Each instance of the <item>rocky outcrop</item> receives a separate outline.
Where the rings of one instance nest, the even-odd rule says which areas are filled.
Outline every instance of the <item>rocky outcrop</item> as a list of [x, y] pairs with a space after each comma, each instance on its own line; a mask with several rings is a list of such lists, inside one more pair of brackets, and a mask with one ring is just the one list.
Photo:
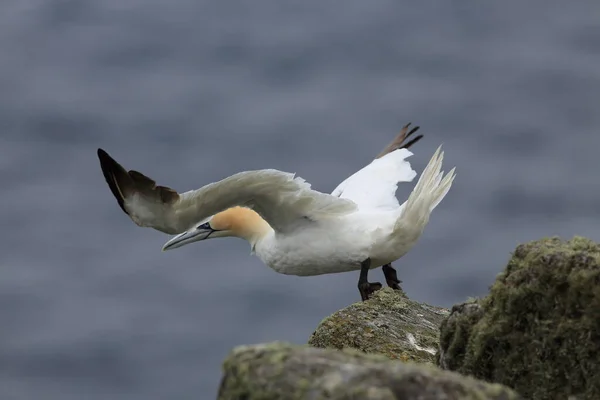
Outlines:
[[600, 399], [600, 245], [577, 236], [568, 242], [553, 237], [518, 246], [504, 271], [497, 278], [488, 296], [456, 305], [450, 311], [409, 300], [401, 291], [381, 289], [370, 300], [351, 305], [324, 319], [309, 339], [310, 347], [276, 343], [236, 348], [225, 361], [219, 399], [440, 399], [516, 399], [520, 395], [528, 399]]
[[553, 238], [536, 241], [518, 246], [504, 271], [496, 280], [487, 297], [453, 307], [451, 314], [442, 324], [438, 363], [441, 367], [488, 381], [502, 383], [511, 387], [527, 398], [536, 399], [600, 399], [600, 246], [584, 238], [576, 237], [569, 241]]
[[218, 396], [219, 400], [285, 400], [308, 399], [348, 400], [355, 399], [401, 400], [435, 400], [439, 399], [460, 400], [500, 399], [505, 400], [521, 398], [507, 387], [486, 383], [454, 373], [440, 370], [432, 366], [419, 365], [390, 360], [384, 356], [367, 354], [356, 350], [345, 350], [323, 349], [278, 343], [260, 345], [239, 347], [233, 350], [224, 362], [224, 372]]
[[356, 303], [333, 314], [322, 321], [309, 339], [309, 344], [316, 347], [341, 349], [346, 348], [352, 348], [369, 353], [381, 354], [391, 359], [424, 363], [434, 363], [439, 341], [439, 327], [441, 323], [449, 314], [449, 310], [421, 303], [408, 299], [402, 291], [385, 288], [376, 292], [369, 301]]

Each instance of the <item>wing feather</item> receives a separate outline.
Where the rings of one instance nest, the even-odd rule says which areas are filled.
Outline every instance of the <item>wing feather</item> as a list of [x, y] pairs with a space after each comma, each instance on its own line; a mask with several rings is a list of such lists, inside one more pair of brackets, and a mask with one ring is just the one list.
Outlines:
[[104, 176], [114, 196], [122, 209], [139, 226], [150, 227], [169, 234], [182, 233], [200, 221], [223, 210], [236, 206], [245, 206], [253, 209], [267, 221], [275, 231], [283, 233], [294, 229], [298, 224], [353, 212], [358, 206], [352, 201], [313, 190], [309, 183], [291, 173], [270, 169], [241, 172], [198, 189], [179, 194], [174, 190], [165, 186], [157, 186], [153, 180], [136, 171], [127, 171], [104, 151], [99, 149], [98, 154]]
[[368, 165], [355, 173], [345, 180], [332, 192], [332, 196], [336, 196], [345, 199], [352, 200], [361, 209], [393, 209], [400, 207], [395, 193], [400, 182], [411, 182], [416, 176], [416, 172], [412, 169], [410, 163], [405, 159], [414, 154], [406, 149], [399, 149], [374, 160]]
[[411, 123], [407, 123], [402, 129], [398, 135], [383, 149], [371, 163], [345, 180], [336, 187], [331, 195], [352, 200], [362, 209], [374, 208], [385, 209], [393, 209], [400, 206], [395, 194], [399, 183], [412, 181], [416, 174], [406, 159], [413, 154], [407, 150], [424, 136], [419, 134], [407, 142], [409, 137], [419, 130], [419, 125], [409, 130]]
[[355, 211], [358, 207], [351, 200], [343, 199], [313, 190], [308, 182], [294, 174], [272, 169], [258, 170], [241, 172], [219, 181], [180, 195], [180, 199], [175, 206], [177, 218], [186, 221], [196, 222], [233, 206], [245, 206], [253, 209], [271, 225], [275, 231], [283, 233], [292, 230], [300, 223], [305, 223], [307, 219], [314, 221], [328, 217], [344, 215]]

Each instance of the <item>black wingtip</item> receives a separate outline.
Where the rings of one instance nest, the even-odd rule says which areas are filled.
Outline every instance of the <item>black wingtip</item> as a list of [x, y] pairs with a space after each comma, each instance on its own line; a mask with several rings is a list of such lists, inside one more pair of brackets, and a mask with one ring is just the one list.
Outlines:
[[97, 153], [102, 171], [104, 177], [113, 195], [116, 199], [121, 209], [127, 214], [129, 214], [125, 208], [124, 203], [124, 199], [122, 194], [118, 187], [117, 176], [123, 177], [128, 175], [127, 171], [104, 150], [98, 147]]
[[[417, 136], [408, 142], [404, 145], [401, 147], [407, 149], [409, 148], [421, 139], [423, 138], [423, 136], [422, 134]], [[408, 138], [408, 135], [407, 136]]]
[[[409, 137], [414, 133], [420, 129], [420, 126], [417, 126], [413, 128], [406, 134], [405, 139]], [[408, 126], [407, 127], [408, 129]]]

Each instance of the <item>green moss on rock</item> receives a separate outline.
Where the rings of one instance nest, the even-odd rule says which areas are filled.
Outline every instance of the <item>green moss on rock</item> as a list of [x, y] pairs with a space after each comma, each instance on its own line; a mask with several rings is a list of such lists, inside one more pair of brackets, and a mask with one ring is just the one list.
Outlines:
[[[438, 360], [440, 366], [489, 381], [502, 383], [513, 388], [526, 397], [536, 399], [565, 399], [569, 396], [575, 396], [579, 399], [600, 399], [600, 245], [584, 238], [576, 237], [569, 241], [552, 238], [531, 242], [517, 247], [506, 269], [495, 281], [488, 296], [476, 302], [454, 308], [449, 318], [442, 325], [440, 349]], [[470, 307], [471, 311], [465, 312], [466, 307]]]
[[274, 400], [279, 399], [296, 400], [305, 399], [318, 400], [322, 399], [337, 400], [363, 399], [394, 400], [424, 400], [445, 399], [450, 400], [519, 399], [518, 395], [509, 389], [500, 385], [486, 383], [450, 372], [440, 370], [432, 366], [422, 366], [390, 360], [383, 356], [366, 354], [355, 350], [316, 349], [312, 347], [277, 343], [238, 347], [233, 350], [223, 364], [224, 372], [218, 396], [218, 400]]
[[402, 291], [385, 288], [376, 292], [372, 298], [364, 302], [358, 302], [335, 313], [323, 320], [311, 336], [308, 343], [314, 347], [339, 349], [352, 348], [365, 352], [381, 354], [391, 359], [398, 359], [404, 361], [414, 361], [424, 363], [433, 363], [439, 340], [439, 326], [443, 319], [449, 314], [449, 310], [431, 306], [408, 299]]
[[483, 316], [483, 310], [477, 299], [472, 299], [467, 302], [462, 304], [453, 306], [449, 315], [442, 323], [440, 328], [441, 332], [439, 350], [436, 354], [436, 365], [440, 365], [443, 369], [456, 370], [463, 364], [467, 346], [473, 327]]

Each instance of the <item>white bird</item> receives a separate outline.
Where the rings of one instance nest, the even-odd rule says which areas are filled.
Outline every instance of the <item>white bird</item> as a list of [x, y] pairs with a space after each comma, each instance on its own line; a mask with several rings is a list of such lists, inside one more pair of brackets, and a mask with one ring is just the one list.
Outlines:
[[156, 185], [154, 181], [137, 171], [127, 171], [103, 150], [98, 148], [98, 156], [105, 179], [123, 211], [140, 227], [150, 227], [165, 233], [178, 235], [164, 244], [163, 250], [174, 249], [193, 242], [220, 237], [237, 237], [249, 241], [253, 253], [276, 272], [289, 275], [306, 276], [360, 270], [358, 287], [363, 301], [383, 286], [378, 282], [368, 282], [368, 271], [382, 265], [387, 284], [399, 290], [399, 281], [391, 263], [406, 254], [417, 242], [429, 220], [430, 214], [448, 192], [455, 177], [454, 168], [446, 175], [441, 170], [444, 155], [440, 146], [430, 160], [406, 202], [400, 205], [395, 194], [399, 182], [411, 182], [417, 174], [406, 159], [413, 154], [406, 148], [420, 139], [421, 135], [403, 145], [404, 140], [416, 131], [417, 127], [408, 132], [408, 123], [395, 140], [391, 142], [377, 158], [345, 180], [330, 195], [312, 189], [309, 183], [294, 174], [272, 169], [240, 172], [217, 182], [181, 194], [170, 188]]

